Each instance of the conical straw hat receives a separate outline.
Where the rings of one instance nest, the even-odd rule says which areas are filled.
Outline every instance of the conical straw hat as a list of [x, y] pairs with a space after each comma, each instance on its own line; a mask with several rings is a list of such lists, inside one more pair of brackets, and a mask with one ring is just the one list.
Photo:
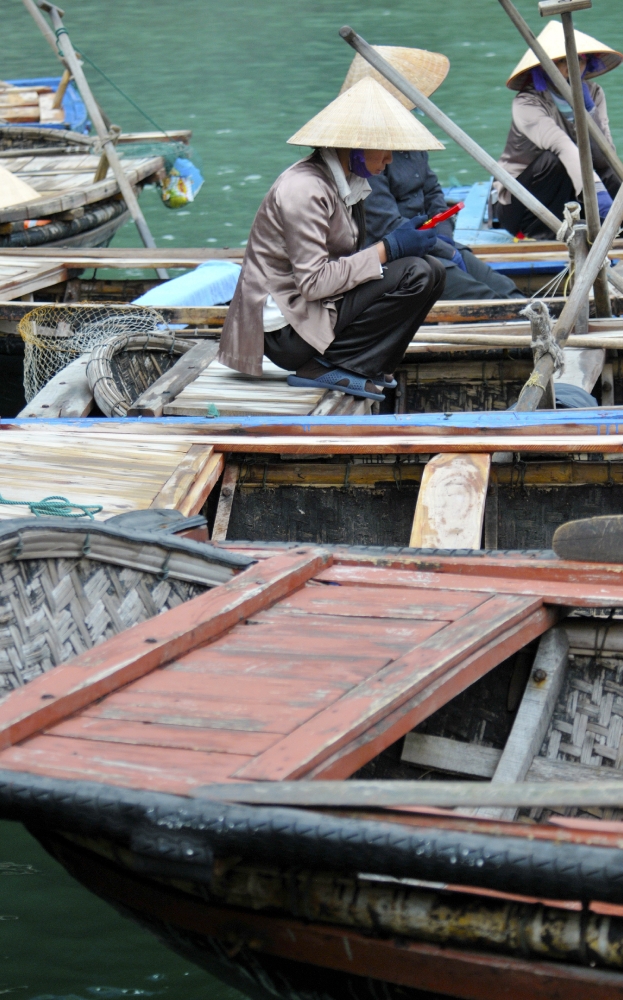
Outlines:
[[403, 150], [429, 150], [446, 148], [424, 126], [383, 87], [370, 77], [365, 77], [338, 97], [313, 118], [288, 140], [289, 144], [352, 149]]
[[[593, 72], [586, 72], [584, 78], [586, 79], [600, 75], [617, 67], [623, 60], [623, 54], [599, 42], [594, 38], [575, 29], [576, 46], [579, 54], [593, 54], [599, 56], [604, 65], [604, 69]], [[552, 60], [566, 58], [566, 53], [563, 28], [561, 22], [552, 19], [540, 34], [538, 40]], [[520, 90], [524, 84], [527, 72], [533, 68], [539, 65], [539, 61], [531, 49], [529, 48], [509, 78], [506, 85], [509, 89]]]
[[[426, 96], [430, 96], [443, 82], [450, 68], [449, 58], [442, 54], [414, 48], [390, 46], [373, 46], [374, 49]], [[391, 84], [357, 52], [352, 62], [340, 92], [344, 92], [365, 77], [371, 77], [381, 84], [410, 111], [416, 106]]]
[[0, 209], [7, 208], [28, 201], [39, 198], [40, 194], [28, 184], [4, 167], [0, 167]]

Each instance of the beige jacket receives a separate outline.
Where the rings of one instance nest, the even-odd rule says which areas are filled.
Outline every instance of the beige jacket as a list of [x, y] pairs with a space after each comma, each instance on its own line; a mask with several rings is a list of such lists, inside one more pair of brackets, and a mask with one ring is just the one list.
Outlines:
[[[560, 158], [573, 183], [576, 195], [581, 193], [582, 183], [579, 153], [576, 143], [574, 124], [566, 120], [559, 111], [549, 91], [538, 92], [531, 87], [517, 94], [512, 103], [512, 123], [505, 148], [499, 162], [512, 176], [516, 177], [545, 150], [550, 150]], [[609, 128], [605, 96], [601, 87], [592, 81], [586, 81], [595, 105], [591, 115], [614, 148]], [[495, 185], [501, 204], [510, 204], [511, 194], [497, 181]]]
[[334, 301], [358, 284], [382, 277], [378, 253], [374, 246], [355, 253], [358, 234], [356, 223], [340, 196], [333, 176], [317, 153], [289, 167], [278, 177], [261, 204], [252, 226], [238, 283], [223, 329], [218, 359], [223, 364], [250, 375], [261, 375], [264, 348], [263, 308], [267, 295], [271, 295], [288, 323], [307, 342], [323, 354], [334, 338], [333, 328], [337, 317]]

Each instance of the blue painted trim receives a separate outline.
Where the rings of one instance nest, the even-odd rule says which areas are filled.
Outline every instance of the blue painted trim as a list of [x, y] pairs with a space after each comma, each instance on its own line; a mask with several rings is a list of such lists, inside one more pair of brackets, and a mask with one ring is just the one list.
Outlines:
[[562, 261], [540, 261], [530, 262], [526, 261], [524, 262], [493, 262], [488, 265], [498, 273], [505, 274], [511, 277], [534, 274], [544, 275], [561, 273], [568, 265]]
[[388, 435], [400, 428], [428, 428], [485, 429], [498, 430], [544, 426], [576, 426], [595, 434], [623, 434], [623, 407], [612, 407], [529, 412], [503, 411], [410, 414], [369, 416], [252, 416], [209, 418], [188, 417], [134, 418], [64, 418], [44, 419], [0, 418], [0, 428], [38, 424], [88, 428], [100, 423], [111, 427], [120, 422], [124, 425], [147, 422], [161, 426], [205, 425], [206, 433], [219, 433], [221, 428], [247, 430], [269, 427], [300, 428], [301, 433], [309, 433], [327, 427], [352, 426], [374, 428], [386, 428]]

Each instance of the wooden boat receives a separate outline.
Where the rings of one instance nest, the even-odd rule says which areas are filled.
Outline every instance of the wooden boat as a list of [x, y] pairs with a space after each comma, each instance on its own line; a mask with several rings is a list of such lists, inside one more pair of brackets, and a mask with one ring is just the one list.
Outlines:
[[233, 580], [101, 644], [10, 694], [0, 705], [0, 812], [23, 822], [76, 878], [171, 946], [251, 997], [454, 997], [489, 1000], [497, 996], [610, 1000], [623, 995], [622, 738], [622, 626], [595, 616], [623, 603], [618, 565], [559, 560], [552, 552], [485, 554], [239, 543], [229, 549], [257, 560]]
[[[101, 156], [92, 152], [93, 138], [79, 133], [42, 127], [0, 126], [0, 165], [26, 183], [37, 193], [37, 197], [0, 209], [0, 247], [71, 246], [106, 246], [129, 215], [115, 179], [101, 164]], [[125, 156], [122, 160], [125, 172], [132, 185], [139, 190], [147, 183], [152, 183], [164, 174], [164, 160], [159, 154], [135, 157]]]

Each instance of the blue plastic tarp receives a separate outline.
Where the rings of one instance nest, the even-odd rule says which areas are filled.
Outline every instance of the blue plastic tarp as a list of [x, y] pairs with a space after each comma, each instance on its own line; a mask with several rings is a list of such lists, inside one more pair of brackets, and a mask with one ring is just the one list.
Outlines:
[[214, 261], [205, 262], [189, 273], [162, 283], [135, 300], [133, 304], [157, 306], [208, 306], [229, 303], [233, 296], [241, 269], [240, 265], [229, 261]]

